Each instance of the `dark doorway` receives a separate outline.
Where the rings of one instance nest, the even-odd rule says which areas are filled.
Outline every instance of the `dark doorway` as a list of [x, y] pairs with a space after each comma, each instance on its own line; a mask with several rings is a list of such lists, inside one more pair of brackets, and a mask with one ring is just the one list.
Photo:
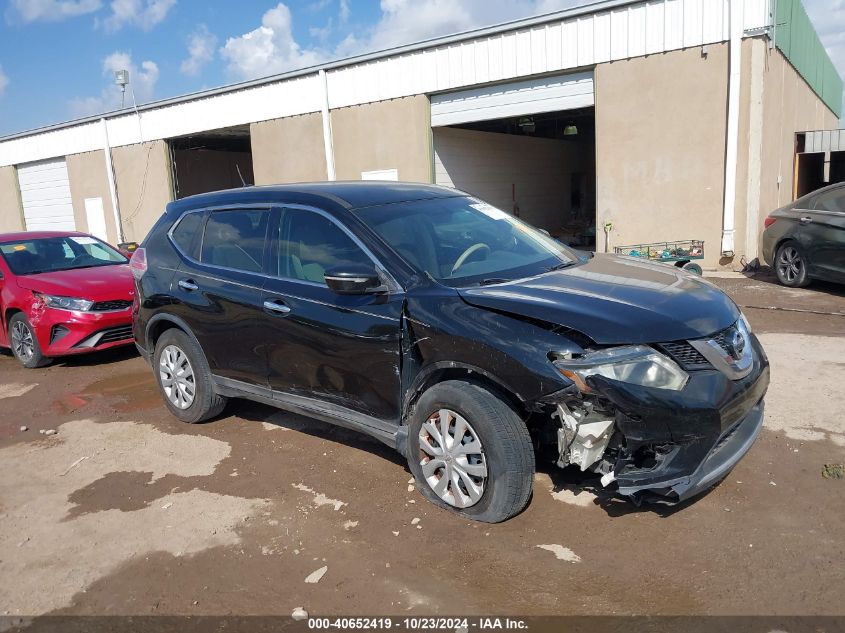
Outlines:
[[176, 199], [207, 192], [254, 185], [254, 177], [249, 126], [239, 126], [171, 139], [169, 141], [173, 174], [173, 186]]

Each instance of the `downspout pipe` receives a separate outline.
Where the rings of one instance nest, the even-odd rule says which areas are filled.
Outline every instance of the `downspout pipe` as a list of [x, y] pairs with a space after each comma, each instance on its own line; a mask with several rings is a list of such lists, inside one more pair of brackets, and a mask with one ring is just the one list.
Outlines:
[[722, 224], [721, 253], [724, 257], [734, 257], [735, 207], [736, 202], [739, 122], [741, 79], [741, 56], [743, 29], [743, 2], [739, 0], [730, 0], [729, 78], [724, 185], [723, 218]]
[[327, 179], [330, 181], [336, 181], [336, 176], [333, 147], [333, 141], [329, 105], [329, 97], [326, 70], [320, 69], [318, 73], [318, 77], [322, 91], [322, 110], [321, 108], [325, 156], [327, 172]]
[[118, 239], [118, 243], [126, 242], [122, 224], [117, 195], [111, 149], [109, 139], [107, 122], [106, 118], [100, 118], [103, 135], [103, 148], [106, 166], [106, 174], [109, 188], [109, 192], [114, 218]]

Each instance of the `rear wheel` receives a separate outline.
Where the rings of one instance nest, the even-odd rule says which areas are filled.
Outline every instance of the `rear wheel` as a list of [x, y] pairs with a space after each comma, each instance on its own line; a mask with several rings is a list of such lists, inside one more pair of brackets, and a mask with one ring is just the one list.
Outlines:
[[445, 381], [434, 386], [424, 393], [415, 406], [409, 425], [409, 466], [423, 495], [435, 504], [475, 520], [493, 523], [504, 521], [520, 512], [528, 502], [532, 488], [534, 469], [534, 453], [529, 433], [522, 419], [504, 400], [478, 385], [461, 381]]
[[48, 364], [52, 361], [42, 354], [34, 329], [23, 313], [17, 313], [9, 320], [9, 336], [12, 352], [19, 362], [26, 368], [37, 368]]
[[215, 393], [211, 377], [211, 373], [204, 355], [196, 342], [179, 329], [169, 329], [156, 342], [153, 365], [157, 382], [165, 403], [173, 415], [186, 423], [198, 423], [209, 419], [219, 414], [225, 406], [227, 399]]
[[779, 281], [784, 285], [790, 287], [802, 287], [808, 285], [810, 281], [806, 269], [806, 261], [798, 245], [794, 242], [786, 242], [779, 247], [775, 259], [775, 271]]

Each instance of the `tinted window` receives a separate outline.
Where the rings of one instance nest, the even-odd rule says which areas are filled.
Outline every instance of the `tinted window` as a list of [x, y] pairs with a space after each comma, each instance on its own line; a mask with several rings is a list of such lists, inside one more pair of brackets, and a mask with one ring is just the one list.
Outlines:
[[269, 212], [260, 210], [214, 211], [209, 218], [205, 229], [202, 246], [201, 261], [208, 264], [251, 272], [261, 272]]
[[352, 264], [373, 266], [373, 262], [342, 229], [330, 220], [319, 214], [303, 210], [291, 209], [285, 210], [280, 227], [277, 276], [325, 284], [324, 273], [335, 266]]
[[196, 252], [198, 248], [199, 242], [198, 236], [202, 228], [203, 214], [195, 212], [184, 215], [173, 230], [171, 235], [174, 242], [182, 252], [191, 257], [196, 258]]
[[845, 189], [840, 188], [820, 194], [815, 198], [813, 210], [820, 210], [845, 213]]
[[106, 244], [91, 236], [68, 236], [62, 237], [22, 240], [0, 244], [0, 252], [13, 272], [18, 275], [96, 267], [106, 265], [125, 264], [128, 259]]
[[448, 285], [461, 286], [521, 278], [539, 274], [550, 269], [573, 264], [578, 261], [576, 255], [562, 244], [506, 213], [474, 198], [454, 197], [368, 207], [355, 212], [396, 252], [417, 268]]

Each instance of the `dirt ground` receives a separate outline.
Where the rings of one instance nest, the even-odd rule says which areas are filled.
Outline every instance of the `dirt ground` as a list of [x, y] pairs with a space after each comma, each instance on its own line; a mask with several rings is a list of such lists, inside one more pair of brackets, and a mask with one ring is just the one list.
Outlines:
[[64, 362], [45, 369], [24, 370], [8, 355], [0, 356], [0, 614], [281, 614], [303, 607], [312, 615], [339, 614], [843, 614], [845, 479], [822, 478], [824, 464], [845, 462], [845, 287], [818, 284], [804, 290], [786, 290], [766, 278], [713, 279], [742, 305], [772, 360], [772, 384], [767, 399], [766, 428], [749, 454], [722, 483], [706, 495], [675, 508], [637, 507], [599, 491], [591, 480], [579, 488], [578, 475], [546, 466], [537, 474], [532, 502], [524, 513], [501, 525], [474, 524], [431, 506], [416, 491], [404, 461], [387, 447], [354, 433], [243, 401], [232, 401], [222, 417], [205, 425], [185, 426], [169, 416], [156, 393], [150, 368], [130, 349]]

